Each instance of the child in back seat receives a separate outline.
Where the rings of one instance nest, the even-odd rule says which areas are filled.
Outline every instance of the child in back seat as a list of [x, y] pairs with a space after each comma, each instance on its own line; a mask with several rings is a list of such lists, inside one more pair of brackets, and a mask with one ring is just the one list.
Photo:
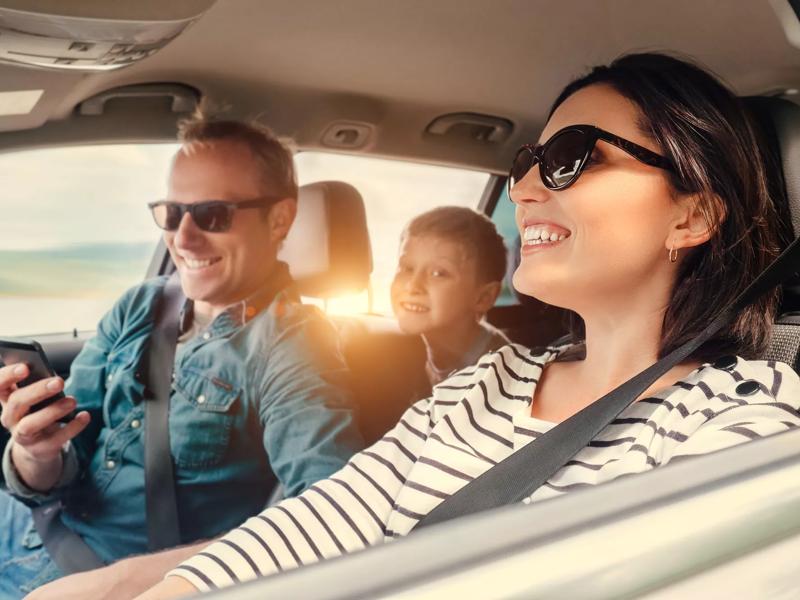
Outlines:
[[392, 306], [400, 327], [405, 333], [422, 335], [427, 350], [426, 373], [431, 386], [439, 383], [455, 371], [477, 362], [482, 355], [509, 343], [504, 334], [483, 320], [486, 313], [496, 302], [506, 270], [506, 248], [493, 223], [484, 215], [468, 208], [444, 206], [419, 215], [408, 224], [401, 236], [398, 266], [391, 287]]

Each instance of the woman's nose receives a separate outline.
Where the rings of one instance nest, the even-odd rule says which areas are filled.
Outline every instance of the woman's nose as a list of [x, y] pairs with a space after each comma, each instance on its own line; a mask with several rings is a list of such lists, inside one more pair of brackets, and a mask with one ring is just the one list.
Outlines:
[[543, 202], [549, 199], [551, 192], [542, 182], [539, 171], [538, 165], [534, 165], [525, 175], [525, 176], [514, 184], [509, 193], [509, 196], [512, 202], [519, 205], [531, 202]]

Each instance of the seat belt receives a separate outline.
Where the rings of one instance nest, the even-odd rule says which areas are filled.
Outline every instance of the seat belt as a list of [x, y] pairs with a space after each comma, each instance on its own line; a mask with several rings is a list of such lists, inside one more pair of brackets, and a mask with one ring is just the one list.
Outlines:
[[519, 502], [531, 495], [580, 451], [659, 378], [673, 367], [686, 359], [725, 325], [739, 311], [800, 270], [800, 238], [793, 241], [742, 293], [725, 307], [700, 334], [588, 406], [527, 444], [447, 498], [417, 523], [416, 529], [470, 514]]
[[[166, 284], [156, 308], [157, 312], [149, 342], [147, 368], [148, 388], [145, 400], [145, 479], [148, 546], [151, 552], [180, 544], [180, 537], [174, 477], [169, 441], [168, 412], [175, 352], [178, 335], [180, 312], [185, 301], [177, 274], [173, 274]], [[32, 508], [34, 525], [49, 555], [63, 573], [70, 574], [102, 567], [104, 563], [79, 535], [66, 526], [59, 517], [64, 505], [60, 500]]]
[[185, 301], [178, 276], [175, 272], [167, 282], [162, 293], [148, 347], [147, 370], [147, 391], [145, 397], [145, 497], [148, 543], [150, 552], [176, 546], [181, 543], [173, 464], [170, 446], [168, 417], [181, 310]]
[[37, 532], [49, 555], [63, 573], [67, 575], [99, 568], [105, 566], [103, 562], [78, 534], [64, 525], [59, 516], [63, 507], [61, 500], [32, 508], [33, 521]]

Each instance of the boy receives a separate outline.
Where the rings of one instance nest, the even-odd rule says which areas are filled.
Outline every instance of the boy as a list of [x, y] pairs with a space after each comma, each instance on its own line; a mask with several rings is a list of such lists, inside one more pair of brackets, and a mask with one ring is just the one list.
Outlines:
[[427, 350], [426, 373], [431, 386], [439, 383], [455, 371], [477, 362], [482, 355], [509, 343], [504, 334], [484, 321], [483, 317], [497, 299], [506, 270], [506, 249], [492, 222], [484, 215], [468, 208], [448, 206], [435, 209], [415, 217], [407, 226], [401, 236], [400, 257], [391, 288], [392, 305], [400, 327], [405, 333], [422, 335]]

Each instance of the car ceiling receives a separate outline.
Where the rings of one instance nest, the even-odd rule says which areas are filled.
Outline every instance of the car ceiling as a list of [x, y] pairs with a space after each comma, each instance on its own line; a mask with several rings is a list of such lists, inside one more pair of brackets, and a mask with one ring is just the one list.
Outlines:
[[[60, 72], [0, 64], [0, 90], [45, 89], [44, 97], [29, 115], [0, 118], [0, 143], [5, 149], [61, 139], [104, 140], [162, 138], [174, 135], [174, 114], [148, 128], [144, 120], [126, 119], [137, 107], [122, 108], [112, 117], [124, 127], [97, 126], [103, 121], [76, 115], [75, 107], [84, 100], [106, 90], [132, 84], [169, 81], [188, 85], [228, 108], [231, 115], [257, 117], [282, 135], [293, 137], [300, 149], [323, 148], [322, 135], [335, 120], [363, 122], [373, 128], [373, 136], [362, 152], [503, 172], [516, 146], [537, 139], [552, 99], [570, 79], [624, 52], [636, 50], [666, 50], [694, 57], [723, 77], [740, 95], [773, 93], [800, 86], [800, 50], [788, 42], [784, 27], [800, 27], [786, 1], [720, 0], [472, 0], [404, 0], [398, 3], [369, 0], [217, 0], [203, 17], [156, 54], [130, 67], [102, 73]], [[444, 137], [425, 133], [426, 126], [439, 115], [466, 112], [498, 116], [513, 123], [513, 133], [500, 143], [474, 139], [469, 128]]]

